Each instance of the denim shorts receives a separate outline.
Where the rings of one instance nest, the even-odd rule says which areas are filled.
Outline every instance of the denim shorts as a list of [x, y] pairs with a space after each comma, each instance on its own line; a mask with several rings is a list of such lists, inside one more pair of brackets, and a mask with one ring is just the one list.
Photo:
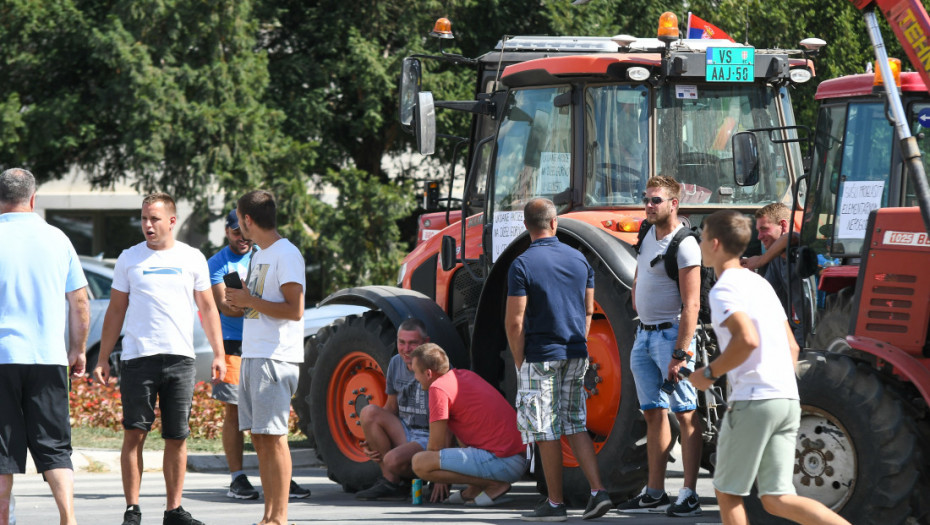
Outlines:
[[[695, 389], [687, 379], [677, 382], [671, 396], [660, 389], [668, 374], [668, 368], [677, 339], [678, 331], [678, 324], [674, 322], [672, 328], [648, 331], [639, 326], [631, 353], [630, 366], [634, 376], [636, 388], [641, 410], [648, 410], [658, 408], [669, 409], [674, 413], [689, 411], [697, 409], [697, 397]], [[693, 371], [695, 362], [693, 356], [686, 362], [685, 367]], [[688, 348], [693, 354], [695, 350], [695, 342], [693, 337]]]
[[59, 365], [1, 364], [0, 369], [0, 457], [0, 475], [22, 473], [26, 471], [26, 452], [28, 447], [38, 472], [62, 468], [72, 469], [71, 454], [71, 428], [69, 420], [69, 401], [67, 367]]
[[299, 369], [296, 364], [267, 358], [244, 358], [242, 362], [241, 369], [239, 409], [239, 430], [250, 430], [253, 434], [274, 435], [287, 435], [291, 400], [297, 388]]
[[407, 442], [414, 442], [420, 444], [424, 451], [427, 450], [429, 435], [429, 429], [416, 429], [409, 427], [402, 419], [401, 421], [405, 434]]
[[586, 413], [585, 394], [583, 383], [588, 362], [586, 358], [574, 358], [567, 360], [540, 362], [530, 362], [524, 361], [518, 373], [518, 386], [516, 403], [517, 425], [525, 444], [541, 441], [556, 441], [563, 435], [569, 436], [586, 430]]
[[468, 447], [470, 448], [449, 448], [440, 450], [440, 469], [478, 478], [510, 483], [517, 481], [521, 478], [526, 468], [526, 459], [523, 453], [508, 457], [501, 458], [486, 450]]
[[120, 372], [120, 389], [123, 408], [123, 427], [128, 430], [132, 429], [150, 431], [154, 422], [156, 398], [161, 413], [162, 427], [162, 438], [167, 439], [186, 439], [190, 434], [188, 424], [195, 381], [195, 359], [186, 356], [165, 354], [157, 354], [122, 361]]

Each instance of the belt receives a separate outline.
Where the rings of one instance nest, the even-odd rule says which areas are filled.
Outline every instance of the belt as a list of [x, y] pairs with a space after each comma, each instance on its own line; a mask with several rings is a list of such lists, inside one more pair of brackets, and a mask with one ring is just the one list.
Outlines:
[[640, 328], [646, 331], [652, 331], [665, 330], [673, 327], [673, 322], [666, 322], [655, 325], [649, 325], [641, 323], [639, 324]]

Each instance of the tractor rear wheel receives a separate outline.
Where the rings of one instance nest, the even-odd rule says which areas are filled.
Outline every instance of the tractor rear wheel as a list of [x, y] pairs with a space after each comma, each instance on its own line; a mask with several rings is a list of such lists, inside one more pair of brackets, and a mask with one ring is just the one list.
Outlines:
[[[326, 340], [331, 336], [332, 325], [322, 328], [315, 334], [306, 339], [304, 347], [304, 362], [300, 365], [303, 370], [299, 377], [298, 385], [292, 405], [298, 418], [298, 428], [306, 437], [310, 447], [316, 448], [316, 443], [313, 431], [309, 397], [313, 376], [313, 371], [318, 358], [321, 342]], [[343, 320], [339, 319], [333, 324], [342, 324]]]
[[369, 311], [360, 316], [349, 316], [341, 323], [335, 323], [322, 331], [317, 339], [319, 355], [312, 371], [312, 381], [309, 386], [309, 410], [318, 454], [326, 466], [331, 480], [341, 484], [345, 491], [354, 492], [371, 486], [381, 473], [379, 467], [366, 456], [359, 444], [364, 438], [359, 418], [362, 409], [369, 404], [383, 405], [386, 400], [384, 375], [395, 349], [396, 330], [389, 320], [381, 311]]
[[[907, 415], [902, 402], [884, 383], [880, 376], [865, 365], [859, 366], [849, 357], [835, 354], [807, 353], [799, 363], [800, 377], [798, 383], [802, 413], [796, 453], [794, 484], [799, 495], [816, 499], [848, 520], [860, 524], [890, 525], [904, 523], [910, 514], [910, 500], [917, 479], [916, 462], [916, 438], [906, 420]], [[746, 499], [750, 520], [754, 524], [792, 523], [766, 514], [758, 499], [752, 495]]]
[[849, 350], [849, 346], [845, 339], [850, 333], [850, 319], [851, 321], [854, 295], [854, 290], [851, 286], [842, 289], [834, 295], [828, 296], [824, 310], [821, 317], [816, 326], [816, 333], [811, 336], [809, 347], [813, 349], [834, 353], [845, 353]]

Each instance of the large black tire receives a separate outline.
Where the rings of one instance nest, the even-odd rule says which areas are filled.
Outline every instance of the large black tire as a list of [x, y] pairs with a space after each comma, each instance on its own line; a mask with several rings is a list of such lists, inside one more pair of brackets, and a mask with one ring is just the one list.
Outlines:
[[[794, 482], [798, 494], [816, 499], [855, 524], [893, 525], [904, 523], [911, 513], [910, 501], [917, 479], [917, 453], [916, 438], [908, 422], [903, 403], [870, 367], [857, 364], [851, 357], [834, 354], [810, 352], [804, 355], [799, 365], [800, 375], [798, 384], [802, 410], [801, 427], [798, 436]], [[750, 496], [745, 499], [752, 524], [792, 523], [766, 514], [757, 498]]]
[[[320, 329], [317, 333], [306, 339], [304, 347], [304, 362], [300, 365], [303, 371], [299, 376], [298, 386], [292, 404], [298, 418], [298, 427], [307, 439], [310, 447], [316, 448], [316, 442], [313, 431], [309, 397], [314, 368], [319, 355], [319, 349], [323, 341], [327, 340], [332, 331], [331, 325]], [[335, 323], [341, 324], [343, 320], [339, 319]]]
[[[646, 430], [645, 421], [640, 410], [633, 375], [629, 366], [631, 349], [635, 335], [634, 313], [631, 306], [630, 291], [621, 285], [596, 257], [589, 256], [588, 260], [594, 269], [595, 277], [595, 300], [613, 331], [620, 359], [620, 371], [613, 370], [610, 377], [605, 377], [606, 371], [602, 368], [594, 371], [590, 366], [584, 383], [588, 390], [608, 381], [620, 382], [621, 398], [612, 429], [608, 436], [592, 436], [596, 440], [605, 440], [596, 457], [602, 480], [614, 502], [622, 502], [637, 494], [646, 483], [648, 472], [645, 440]], [[563, 491], [569, 506], [584, 508], [590, 496], [588, 483], [580, 467], [566, 467], [563, 472]]]
[[850, 333], [850, 321], [852, 317], [854, 290], [851, 286], [842, 289], [838, 292], [827, 297], [824, 310], [816, 326], [816, 332], [810, 338], [807, 347], [832, 353], [848, 353], [849, 346], [845, 339]]
[[[395, 352], [396, 329], [381, 311], [369, 311], [360, 316], [351, 316], [322, 330], [317, 340], [319, 355], [310, 373], [309, 402], [310, 419], [319, 457], [326, 466], [330, 480], [341, 484], [346, 492], [355, 492], [371, 486], [381, 473], [379, 467], [365, 457], [358, 445], [359, 437], [358, 414], [368, 402], [365, 393], [360, 393], [351, 400], [351, 405], [344, 402], [346, 389], [350, 387], [354, 376], [367, 376], [369, 395], [384, 394], [384, 378], [390, 359]], [[375, 384], [380, 376], [380, 387]]]

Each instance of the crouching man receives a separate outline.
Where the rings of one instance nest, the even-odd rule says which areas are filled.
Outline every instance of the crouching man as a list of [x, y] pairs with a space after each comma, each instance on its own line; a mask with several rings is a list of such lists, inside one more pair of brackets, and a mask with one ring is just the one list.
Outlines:
[[[414, 455], [412, 462], [413, 470], [421, 479], [446, 484], [460, 483], [469, 485], [465, 490], [451, 495], [447, 502], [460, 504], [472, 501], [478, 506], [492, 506], [502, 502], [501, 498], [524, 473], [526, 466], [522, 441], [516, 423], [516, 412], [501, 394], [474, 372], [458, 369], [450, 370], [448, 357], [442, 348], [431, 342], [418, 347], [412, 354], [412, 366], [416, 379], [424, 390], [428, 390], [430, 430], [427, 450]], [[442, 448], [448, 441], [450, 431], [460, 441], [464, 448]]]

